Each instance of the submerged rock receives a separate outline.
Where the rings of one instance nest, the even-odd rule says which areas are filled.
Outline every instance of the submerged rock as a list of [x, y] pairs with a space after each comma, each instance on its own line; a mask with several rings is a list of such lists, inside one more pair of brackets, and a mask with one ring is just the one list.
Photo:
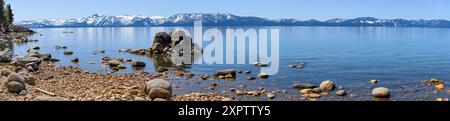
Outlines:
[[158, 67], [156, 71], [156, 72], [161, 73], [168, 71], [168, 69], [164, 67]]
[[261, 79], [266, 79], [270, 76], [268, 74], [261, 72], [263, 73], [259, 73], [257, 76]]
[[63, 54], [66, 55], [71, 55], [75, 52], [69, 50], [65, 50]]
[[310, 83], [294, 83], [292, 86], [293, 88], [298, 89], [312, 89], [317, 87], [319, 87]]
[[75, 57], [71, 59], [71, 62], [78, 63], [79, 62], [79, 58]]
[[133, 68], [134, 67], [144, 67], [147, 65], [145, 63], [139, 60], [132, 60], [131, 64]]
[[226, 70], [217, 70], [214, 75], [214, 77], [218, 78], [219, 76], [223, 76], [224, 77], [228, 75], [231, 75], [232, 78], [235, 78], [236, 76], [236, 70], [232, 69], [228, 69]]

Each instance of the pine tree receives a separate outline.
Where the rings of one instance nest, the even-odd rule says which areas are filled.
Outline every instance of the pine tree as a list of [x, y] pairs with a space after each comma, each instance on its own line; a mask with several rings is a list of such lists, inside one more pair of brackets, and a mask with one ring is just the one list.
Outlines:
[[5, 28], [5, 19], [6, 21], [5, 16], [5, 14], [4, 16], [5, 12], [5, 8], [4, 10], [5, 3], [4, 0], [0, 0], [0, 28], [1, 28], [0, 32], [4, 32]]
[[6, 30], [8, 30], [12, 27], [14, 20], [14, 15], [12, 11], [11, 5], [9, 4], [7, 4], [5, 8], [5, 14], [4, 12], [5, 16], [5, 20]]

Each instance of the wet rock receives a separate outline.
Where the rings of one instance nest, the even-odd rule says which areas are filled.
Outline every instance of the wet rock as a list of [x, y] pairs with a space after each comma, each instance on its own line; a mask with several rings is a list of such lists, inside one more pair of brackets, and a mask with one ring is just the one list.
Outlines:
[[168, 71], [168, 69], [164, 67], [158, 67], [156, 71], [156, 72], [161, 73]]
[[289, 68], [300, 68], [300, 69], [304, 68], [305, 63], [304, 62], [300, 62], [298, 63], [289, 65]]
[[384, 87], [380, 87], [373, 89], [372, 94], [372, 96], [379, 98], [389, 98], [390, 96], [390, 90], [388, 88]]
[[241, 72], [244, 74], [251, 74], [252, 71], [248, 70], [245, 70]]
[[254, 77], [247, 77], [247, 80], [256, 80], [256, 78]]
[[71, 55], [75, 52], [69, 50], [65, 50], [63, 54], [66, 55]]
[[294, 83], [292, 86], [293, 88], [298, 89], [312, 89], [317, 87], [317, 86], [310, 83]]
[[324, 81], [320, 84], [319, 88], [323, 91], [329, 91], [334, 90], [335, 86], [334, 82], [330, 81], [331, 80], [327, 80], [325, 81]]
[[154, 54], [159, 54], [164, 53], [165, 50], [164, 49], [163, 45], [159, 43], [156, 43], [152, 45], [151, 49]]
[[48, 61], [53, 62], [59, 62], [61, 60], [54, 58], [52, 58]]
[[59, 97], [44, 96], [38, 96], [34, 98], [33, 101], [63, 101], [65, 100]]
[[201, 76], [202, 80], [208, 80], [209, 79], [209, 75], [205, 75]]
[[348, 93], [344, 90], [340, 90], [336, 92], [336, 95], [339, 96], [346, 96], [347, 94]]
[[10, 81], [12, 82], [8, 82], [6, 86], [7, 86], [8, 91], [12, 93], [20, 93], [21, 91], [26, 89], [25, 85], [21, 83], [14, 81]]
[[234, 79], [236, 76], [236, 70], [232, 69], [228, 69], [226, 70], [220, 70], [216, 71], [214, 75], [215, 77], [224, 76], [224, 77], [228, 75], [231, 75]]
[[274, 99], [276, 95], [274, 94], [276, 93], [267, 93], [267, 97], [270, 99]]
[[224, 76], [226, 77], [224, 78], [235, 78], [232, 74], [228, 74]]
[[29, 47], [29, 50], [39, 50], [40, 48], [40, 47], [36, 45], [33, 45]]
[[107, 51], [103, 50], [99, 50], [95, 51], [95, 53], [105, 53]]
[[427, 80], [421, 81], [424, 83], [435, 85], [443, 84], [446, 83], [442, 80], [434, 78], [433, 78], [429, 80]]
[[132, 67], [144, 67], [147, 65], [145, 63], [139, 60], [132, 60], [131, 65], [132, 63]]
[[127, 67], [123, 64], [120, 64], [116, 67], [119, 69], [125, 69]]
[[71, 62], [78, 63], [79, 62], [79, 58], [75, 57], [71, 59]]
[[268, 74], [261, 72], [263, 73], [259, 73], [257, 76], [261, 79], [266, 79], [270, 76]]
[[255, 62], [253, 65], [257, 67], [264, 67], [268, 65], [266, 64], [264, 64], [260, 62]]
[[122, 63], [116, 60], [112, 60], [110, 61], [109, 61], [108, 65], [111, 67], [117, 67], [118, 65], [122, 64]]

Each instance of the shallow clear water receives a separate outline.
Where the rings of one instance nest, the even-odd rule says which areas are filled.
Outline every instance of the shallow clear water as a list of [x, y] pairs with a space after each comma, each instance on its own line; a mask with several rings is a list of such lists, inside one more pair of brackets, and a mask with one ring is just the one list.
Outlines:
[[[256, 29], [263, 28], [280, 30], [280, 69], [278, 73], [266, 80], [246, 81], [247, 75], [238, 75], [237, 81], [218, 81], [219, 89], [214, 91], [226, 91], [231, 87], [236, 87], [241, 84], [246, 84], [250, 88], [264, 87], [268, 89], [288, 89], [288, 94], [275, 99], [285, 100], [290, 96], [295, 100], [299, 100], [297, 91], [290, 88], [293, 82], [307, 82], [318, 84], [324, 80], [334, 80], [338, 86], [342, 86], [354, 92], [355, 97], [336, 97], [332, 96], [320, 98], [323, 100], [371, 100], [369, 91], [376, 86], [385, 86], [391, 88], [393, 92], [392, 100], [432, 100], [440, 96], [449, 96], [444, 93], [432, 93], [432, 88], [420, 83], [420, 81], [434, 77], [444, 80], [450, 80], [450, 29], [442, 28], [405, 28], [383, 27], [250, 27]], [[104, 56], [143, 60], [148, 64], [143, 71], [151, 72], [155, 71], [153, 58], [125, 53], [119, 53], [118, 50], [127, 48], [142, 49], [150, 47], [155, 33], [162, 31], [172, 31], [174, 27], [139, 27], [135, 28], [41, 28], [33, 30], [43, 34], [30, 36], [40, 42], [17, 45], [14, 46], [15, 53], [19, 55], [25, 55], [28, 46], [35, 44], [40, 46], [42, 52], [50, 52], [54, 58], [61, 59], [60, 65], [75, 65], [69, 61], [73, 57], [80, 57], [80, 62], [76, 65], [86, 70], [101, 72], [110, 71], [100, 65], [100, 59]], [[256, 76], [260, 69], [249, 64], [241, 65], [203, 65], [194, 65], [187, 70], [201, 74], [210, 74], [219, 69], [253, 70], [251, 76]], [[173, 82], [187, 88], [176, 91], [180, 93], [185, 92], [200, 91], [204, 92], [210, 82], [204, 82], [203, 86], [194, 86], [198, 80], [178, 81]], [[68, 46], [68, 50], [73, 50], [75, 55], [67, 56], [63, 55], [63, 50], [53, 49], [57, 45], [63, 45]], [[288, 68], [289, 65], [300, 61], [306, 63], [305, 68], [301, 69]], [[371, 85], [368, 81], [374, 79], [380, 80], [378, 85]], [[91, 54], [97, 50], [106, 50], [105, 54]], [[242, 28], [240, 27], [216, 27], [222, 31], [226, 28]], [[118, 73], [126, 73], [133, 72], [132, 68]], [[184, 27], [192, 33], [193, 27]], [[65, 31], [72, 31], [75, 33], [62, 33]], [[253, 97], [241, 97], [253, 100]], [[97, 64], [87, 64], [91, 61]]]

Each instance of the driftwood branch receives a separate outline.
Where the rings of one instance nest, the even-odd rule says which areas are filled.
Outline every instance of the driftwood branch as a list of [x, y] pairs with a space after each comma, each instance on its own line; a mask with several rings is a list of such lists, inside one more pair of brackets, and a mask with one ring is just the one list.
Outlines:
[[53, 93], [39, 88], [36, 88], [36, 90], [37, 90], [51, 96], [55, 96], [57, 95]]

